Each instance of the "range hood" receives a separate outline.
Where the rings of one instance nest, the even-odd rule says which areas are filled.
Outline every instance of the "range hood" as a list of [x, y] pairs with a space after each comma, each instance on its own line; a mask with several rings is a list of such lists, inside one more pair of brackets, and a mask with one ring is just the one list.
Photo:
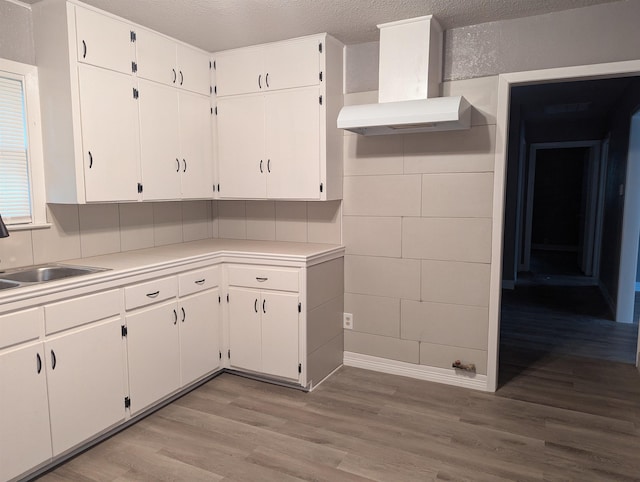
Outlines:
[[462, 97], [438, 97], [442, 72], [442, 29], [432, 15], [378, 25], [380, 33], [379, 88], [378, 104], [355, 105], [343, 107], [338, 115], [337, 127], [363, 135], [382, 135], [468, 129], [470, 127], [471, 105]]

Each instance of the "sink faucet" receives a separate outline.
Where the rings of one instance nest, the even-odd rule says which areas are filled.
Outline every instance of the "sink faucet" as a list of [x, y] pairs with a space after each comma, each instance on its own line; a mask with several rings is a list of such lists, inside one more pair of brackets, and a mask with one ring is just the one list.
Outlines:
[[9, 236], [9, 232], [5, 224], [2, 219], [1, 214], [0, 216], [0, 238], [4, 238]]

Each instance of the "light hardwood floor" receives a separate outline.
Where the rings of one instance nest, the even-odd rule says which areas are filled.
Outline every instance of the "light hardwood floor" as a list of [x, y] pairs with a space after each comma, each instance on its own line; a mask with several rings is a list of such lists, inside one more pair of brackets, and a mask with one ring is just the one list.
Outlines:
[[43, 482], [92, 480], [277, 481], [300, 480], [336, 481], [519, 480], [638, 480], [640, 476], [640, 374], [630, 365], [596, 362], [558, 355], [525, 365], [495, 394], [487, 393], [345, 367], [310, 394], [228, 374], [224, 374], [42, 477]]

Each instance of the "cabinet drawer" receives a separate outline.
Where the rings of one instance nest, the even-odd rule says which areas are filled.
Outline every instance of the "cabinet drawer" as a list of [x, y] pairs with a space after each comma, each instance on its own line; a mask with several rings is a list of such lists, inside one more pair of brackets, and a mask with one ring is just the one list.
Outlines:
[[177, 277], [173, 276], [172, 277], [156, 280], [131, 286], [125, 288], [125, 302], [126, 310], [129, 310], [148, 305], [172, 298], [176, 297], [178, 292]]
[[43, 315], [41, 307], [27, 310], [21, 311], [0, 316], [0, 349], [39, 338], [42, 329]]
[[220, 282], [220, 267], [218, 266], [187, 272], [179, 275], [179, 295], [180, 297], [219, 286]]
[[242, 286], [263, 289], [268, 289], [288, 291], [298, 291], [299, 287], [298, 279], [299, 269], [265, 267], [255, 266], [230, 266], [228, 269], [229, 285]]
[[46, 334], [51, 334], [75, 327], [83, 324], [108, 318], [120, 314], [121, 306], [121, 291], [119, 289], [103, 292], [50, 304], [44, 307], [45, 315], [45, 322]]

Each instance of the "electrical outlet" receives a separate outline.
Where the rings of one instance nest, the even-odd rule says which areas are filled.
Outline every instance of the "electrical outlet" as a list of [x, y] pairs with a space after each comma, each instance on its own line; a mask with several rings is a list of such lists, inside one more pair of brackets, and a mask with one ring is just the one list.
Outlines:
[[343, 313], [343, 328], [345, 329], [349, 329], [349, 330], [353, 329], [353, 314], [349, 313]]

